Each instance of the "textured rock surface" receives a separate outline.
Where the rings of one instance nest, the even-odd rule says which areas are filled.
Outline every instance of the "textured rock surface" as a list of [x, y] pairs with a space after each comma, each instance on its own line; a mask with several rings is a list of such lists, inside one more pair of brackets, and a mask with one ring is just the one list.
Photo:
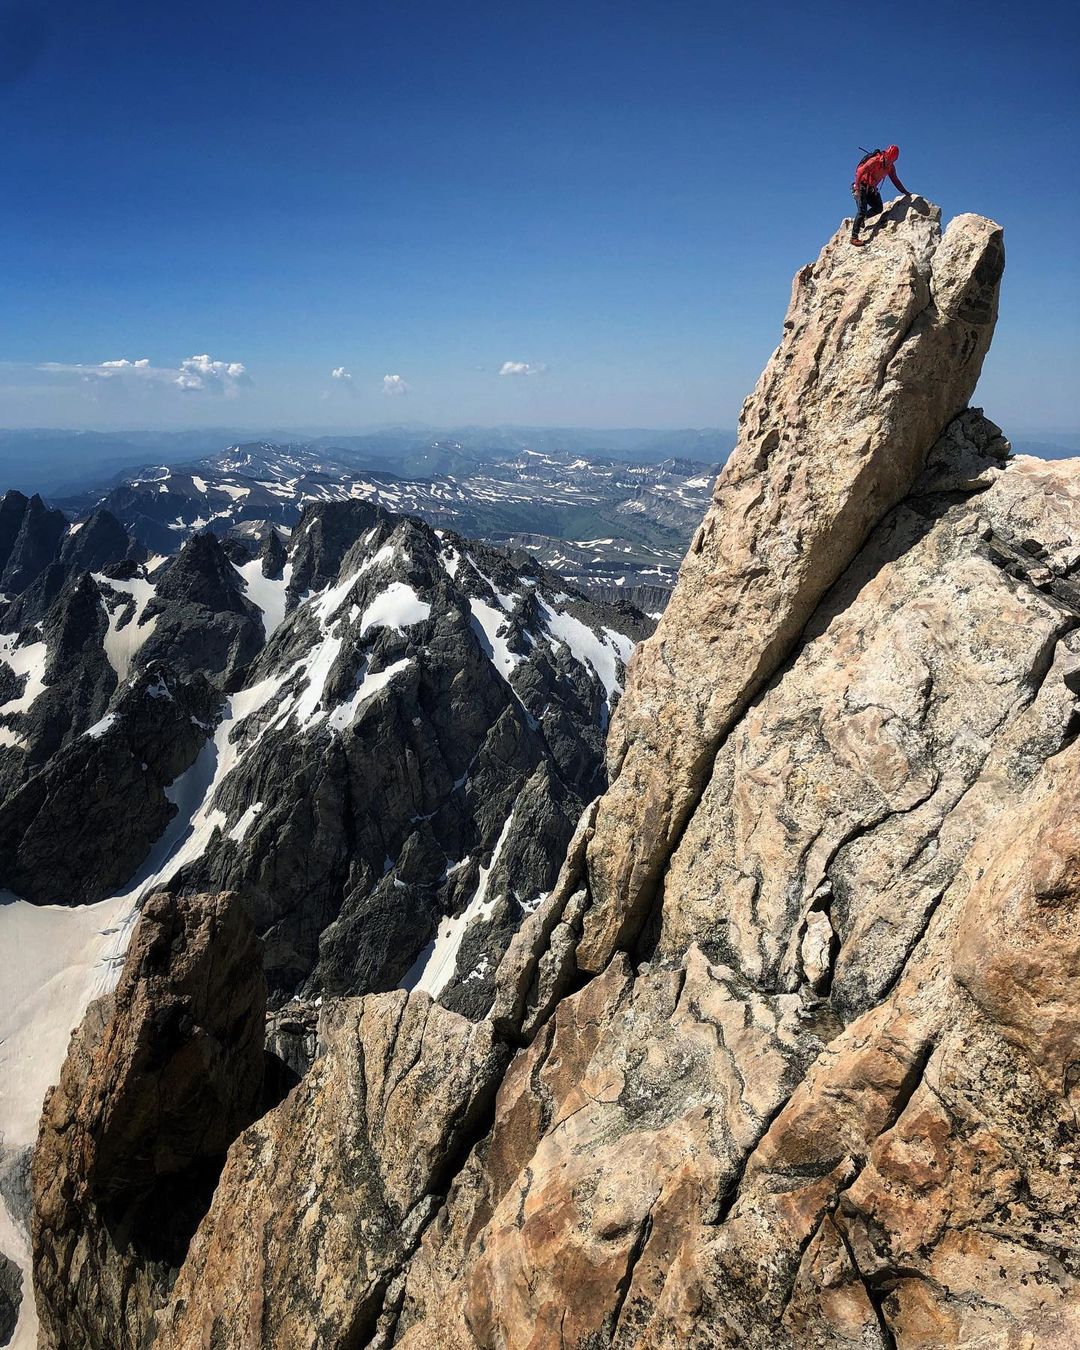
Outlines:
[[161, 1322], [157, 1343], [180, 1350], [211, 1345], [280, 1347], [317, 1346], [322, 1350], [345, 1350], [366, 1344], [375, 1329], [388, 1285], [430, 1218], [437, 1193], [472, 1140], [476, 1122], [506, 1059], [487, 1022], [476, 1024], [431, 1002], [427, 995], [402, 992], [335, 1001], [319, 1026], [323, 1050], [311, 1071], [284, 1103], [238, 1138]]
[[588, 866], [593, 900], [577, 957], [582, 968], [598, 972], [616, 947], [633, 939], [649, 908], [661, 870], [699, 796], [712, 756], [748, 700], [784, 658], [821, 597], [858, 550], [871, 527], [909, 490], [942, 428], [967, 405], [993, 332], [1004, 253], [1000, 228], [978, 216], [958, 216], [939, 239], [939, 211], [916, 197], [890, 209], [869, 257], [850, 249], [842, 228], [814, 263], [797, 274], [781, 343], [742, 411], [738, 443], [716, 484], [713, 503], [680, 570], [679, 583], [651, 641], [637, 649], [633, 693], [613, 722], [606, 752], [613, 784], [602, 801]]
[[[844, 1018], [869, 1008], [890, 987], [973, 841], [1010, 804], [1070, 731], [1075, 695], [1063, 676], [1079, 647], [1080, 589], [1067, 577], [1042, 579], [1049, 562], [1067, 571], [1069, 548], [1058, 557], [1080, 514], [1080, 483], [1072, 467], [1021, 459], [1006, 470], [992, 452], [1001, 447], [997, 428], [970, 412], [954, 424], [926, 474], [911, 497], [887, 516], [815, 614], [798, 652], [771, 688], [754, 702], [718, 754], [702, 797], [666, 872], [658, 950], [675, 956], [693, 939], [719, 959], [731, 960], [764, 987], [794, 991], [804, 982], [825, 993]], [[948, 489], [961, 446], [980, 460], [987, 487], [959, 502]], [[1014, 544], [1040, 538], [1039, 559]]]
[[[797, 648], [722, 740], [680, 840], [663, 862], [652, 922], [617, 927], [638, 965], [621, 955], [558, 1007], [512, 1064], [499, 1091], [493, 1128], [463, 1168], [410, 1265], [396, 1333], [400, 1346], [753, 1347], [1074, 1345], [1080, 1330], [1075, 1204], [1077, 935], [1080, 931], [1077, 795], [1080, 464], [1009, 459], [998, 429], [971, 410], [945, 428], [906, 498], [884, 516], [814, 613]], [[620, 719], [654, 715], [654, 684], [632, 675]], [[605, 797], [585, 831], [590, 863], [624, 837], [605, 838]], [[581, 858], [571, 858], [552, 902], [582, 882]]]
[[[800, 647], [721, 745], [680, 845], [663, 862], [660, 906], [639, 941], [637, 974], [617, 960], [556, 1012], [506, 1074], [491, 1135], [477, 1148], [410, 1266], [399, 1329], [402, 1346], [845, 1346], [1011, 1344], [1043, 1327], [1047, 1345], [1072, 1343], [1076, 1237], [1064, 1218], [1072, 1204], [1070, 1108], [1060, 1047], [1073, 1045], [1068, 993], [1078, 892], [1068, 899], [1072, 841], [1051, 826], [1060, 939], [1004, 916], [991, 858], [1015, 880], [1029, 875], [1041, 812], [1067, 819], [1077, 779], [1075, 749], [1042, 767], [1075, 733], [1077, 595], [1072, 582], [1080, 539], [1080, 474], [1075, 464], [1009, 463], [997, 429], [970, 412], [948, 427], [907, 499], [885, 517], [813, 617]], [[972, 968], [1002, 923], [1019, 935], [990, 966], [997, 1001], [975, 1010], [949, 943], [971, 929]], [[1059, 1049], [1057, 1091], [1032, 1096], [1032, 1066], [1013, 1049], [1034, 1025]], [[654, 686], [633, 676], [619, 719], [656, 715]], [[605, 835], [605, 802], [619, 791], [617, 779], [591, 825], [590, 862], [624, 839]], [[694, 1026], [713, 1025], [712, 1054], [694, 1060]], [[724, 670], [704, 665], [677, 689], [693, 704], [693, 681]], [[659, 648], [667, 621], [637, 661]], [[643, 831], [650, 829], [648, 802], [638, 801]]]
[[15, 1330], [23, 1294], [22, 1285], [22, 1274], [15, 1262], [0, 1252], [0, 1346], [9, 1344]]
[[143, 1345], [151, 1312], [161, 1302], [211, 1194], [228, 1145], [261, 1109], [264, 1073], [262, 1035], [266, 991], [252, 927], [233, 896], [178, 898], [158, 895], [146, 902], [116, 992], [94, 1003], [71, 1044], [59, 1084], [47, 1097], [32, 1170], [34, 1274], [41, 1346], [65, 1350], [122, 1350]]

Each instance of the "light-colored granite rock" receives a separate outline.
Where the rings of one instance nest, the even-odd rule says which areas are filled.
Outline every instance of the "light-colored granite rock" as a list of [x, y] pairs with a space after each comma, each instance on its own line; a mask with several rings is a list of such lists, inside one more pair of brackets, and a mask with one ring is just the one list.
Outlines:
[[614, 950], [631, 944], [647, 917], [662, 871], [696, 804], [721, 742], [750, 699], [784, 660], [823, 595], [858, 551], [870, 530], [910, 489], [943, 427], [967, 406], [993, 333], [1004, 254], [1001, 230], [983, 217], [959, 215], [940, 237], [938, 209], [915, 197], [891, 207], [871, 249], [853, 250], [841, 228], [817, 259], [796, 276], [782, 340], [741, 413], [738, 443], [717, 482], [711, 506], [683, 562], [677, 587], [653, 636], [634, 650], [625, 694], [611, 722], [607, 753], [612, 782], [600, 805], [589, 853], [590, 906], [576, 960], [583, 970], [600, 971]]

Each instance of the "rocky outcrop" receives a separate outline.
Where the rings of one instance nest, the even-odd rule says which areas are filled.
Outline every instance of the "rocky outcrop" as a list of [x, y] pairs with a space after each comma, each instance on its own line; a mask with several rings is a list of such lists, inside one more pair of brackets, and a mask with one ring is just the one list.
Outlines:
[[208, 532], [194, 535], [164, 571], [144, 614], [145, 622], [154, 624], [143, 649], [143, 660], [168, 660], [181, 675], [200, 673], [224, 687], [257, 656], [264, 639], [259, 611], [244, 595], [244, 587], [218, 539]]
[[61, 547], [59, 559], [72, 573], [101, 571], [126, 559], [140, 562], [146, 558], [146, 550], [133, 540], [115, 516], [106, 510], [98, 509], [76, 527], [71, 528]]
[[[1076, 884], [1077, 658], [1080, 467], [1009, 459], [998, 429], [972, 411], [950, 423], [905, 499], [885, 516], [820, 605], [792, 655], [722, 739], [676, 847], [662, 857], [656, 909], [611, 925], [586, 905], [578, 929], [619, 935], [632, 948], [560, 1004], [512, 1064], [499, 1091], [492, 1132], [474, 1151], [410, 1265], [396, 1337], [400, 1346], [826, 1347], [939, 1346], [1074, 1342], [1078, 1323], [1072, 1204], [1072, 985], [1080, 895]], [[619, 718], [656, 714], [648, 655], [664, 643], [665, 623], [638, 659]], [[590, 864], [612, 847], [601, 798], [588, 845]], [[649, 801], [640, 802], [642, 831], [654, 828]]]
[[[1080, 590], [1068, 575], [1080, 486], [1071, 469], [1026, 460], [1005, 468], [998, 429], [974, 412], [954, 422], [912, 495], [884, 520], [809, 623], [800, 650], [735, 728], [716, 757], [702, 797], [667, 868], [655, 949], [673, 958], [692, 941], [771, 988], [825, 994], [845, 1021], [874, 1005], [890, 989], [970, 847], [999, 813], [1013, 805], [1041, 766], [1073, 732], [1074, 691], [1065, 678], [1079, 644]], [[951, 490], [959, 471], [976, 474], [983, 490], [961, 501]]]
[[262, 1034], [265, 993], [257, 944], [249, 921], [230, 895], [175, 898], [159, 895], [148, 900], [132, 941], [116, 992], [95, 1002], [72, 1042], [59, 1085], [48, 1094], [33, 1163], [33, 1234], [35, 1290], [42, 1350], [134, 1350], [144, 1344], [151, 1312], [161, 1302], [207, 1205], [229, 1144], [261, 1110], [264, 1073]]
[[152, 664], [122, 688], [111, 712], [63, 747], [0, 804], [0, 872], [7, 886], [36, 903], [82, 903], [102, 899], [130, 881], [154, 844], [181, 812], [173, 786], [194, 763], [219, 712], [219, 700], [201, 674], [183, 680]]
[[873, 525], [910, 489], [941, 429], [967, 405], [993, 333], [1004, 254], [1000, 228], [977, 216], [958, 216], [941, 237], [938, 210], [916, 197], [891, 208], [867, 258], [849, 248], [843, 229], [795, 280], [782, 340], [742, 412], [738, 443], [716, 483], [713, 502], [681, 568], [679, 582], [652, 641], [638, 651], [634, 678], [635, 698], [626, 701], [611, 730], [606, 754], [613, 783], [603, 800], [588, 865], [592, 903], [577, 956], [582, 969], [600, 971], [615, 949], [633, 940], [648, 913], [662, 870], [698, 799], [716, 749], [752, 696], [784, 659], [824, 593], [858, 550]]
[[[4, 514], [0, 522], [0, 591], [9, 594], [21, 592], [33, 582], [55, 558], [68, 527], [62, 511], [48, 509], [37, 493], [28, 499], [18, 492], [11, 491], [5, 494]], [[6, 543], [6, 538], [11, 538], [10, 550]]]
[[15, 1262], [0, 1252], [0, 1347], [9, 1344], [17, 1326], [20, 1306], [22, 1301], [22, 1274]]
[[161, 1323], [157, 1343], [181, 1350], [215, 1344], [275, 1347], [284, 1350], [304, 1344], [339, 1350], [367, 1344], [376, 1329], [391, 1278], [400, 1269], [438, 1204], [435, 1198], [473, 1140], [477, 1119], [484, 1119], [486, 1099], [508, 1057], [486, 1022], [475, 1024], [432, 1003], [428, 996], [399, 993], [336, 1001], [320, 1022], [322, 1052], [310, 1073], [281, 1106], [238, 1139]]

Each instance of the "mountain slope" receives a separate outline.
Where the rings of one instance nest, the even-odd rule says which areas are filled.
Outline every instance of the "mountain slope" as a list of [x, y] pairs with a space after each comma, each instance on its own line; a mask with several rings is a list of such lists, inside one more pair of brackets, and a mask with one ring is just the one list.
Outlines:
[[[1003, 258], [1000, 229], [980, 217], [959, 216], [942, 236], [937, 209], [916, 197], [886, 211], [871, 250], [850, 250], [844, 228], [797, 278], [782, 342], [745, 410], [739, 440], [658, 630], [638, 648], [610, 728], [608, 785], [582, 814], [548, 894], [521, 919], [476, 1007], [417, 988], [324, 999], [315, 1062], [284, 1099], [236, 1136], [167, 1298], [158, 1283], [110, 1327], [121, 1345], [437, 1349], [556, 1346], [632, 1350], [1074, 1344], [1080, 1331], [1080, 1269], [1075, 1258], [1075, 1047], [1080, 1029], [1080, 839], [1077, 834], [1080, 463], [1012, 459], [1001, 432], [968, 404], [993, 330]], [[103, 1242], [100, 1212], [86, 1202], [59, 1235], [37, 1221], [34, 1270], [50, 1343], [95, 1320], [94, 1299], [53, 1275], [70, 1242]], [[536, 633], [525, 586], [512, 590], [440, 539], [438, 559], [480, 601]], [[107, 1078], [118, 1016], [99, 1004], [64, 1072], [75, 1088]], [[296, 624], [319, 625], [347, 604], [361, 628], [372, 601], [355, 558]], [[78, 1188], [84, 1162], [59, 1140], [34, 1175], [41, 1207], [57, 1170]], [[322, 708], [282, 685], [287, 713], [332, 717], [345, 693], [330, 679]], [[400, 583], [413, 587], [412, 542], [384, 535]], [[398, 591], [394, 610], [404, 630], [430, 622]], [[150, 1282], [153, 1253], [135, 1253], [135, 1273]], [[288, 618], [259, 660], [288, 642]], [[144, 980], [133, 954], [125, 986]]]
[[156, 892], [178, 899], [212, 887], [232, 889], [259, 937], [271, 1005], [307, 1019], [325, 995], [416, 985], [478, 1016], [493, 998], [492, 973], [520, 921], [551, 887], [581, 808], [603, 783], [602, 741], [633, 643], [652, 626], [632, 607], [598, 604], [533, 563], [357, 501], [308, 506], [287, 546], [272, 533], [257, 554], [206, 532], [193, 535], [174, 558], [102, 563], [98, 548], [64, 558], [52, 601], [33, 584], [4, 611], [8, 617], [43, 614], [0, 640], [5, 683], [0, 689], [0, 882], [12, 892], [0, 906], [0, 934], [23, 955], [0, 979], [0, 1057], [6, 1090], [0, 1108], [6, 1166], [21, 1167], [44, 1090], [57, 1074], [68, 1032], [93, 995], [111, 987], [143, 903]]

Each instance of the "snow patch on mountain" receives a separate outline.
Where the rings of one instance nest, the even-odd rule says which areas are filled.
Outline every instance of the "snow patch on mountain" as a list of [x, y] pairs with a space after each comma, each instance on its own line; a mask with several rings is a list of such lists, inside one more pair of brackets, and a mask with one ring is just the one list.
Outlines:
[[[19, 677], [27, 677], [22, 694], [0, 706], [0, 714], [6, 715], [26, 712], [46, 687], [44, 677], [48, 655], [46, 642], [38, 642], [17, 646], [18, 634], [0, 635], [0, 659]], [[21, 746], [22, 739], [10, 727], [0, 727], [0, 746]]]
[[[98, 586], [108, 621], [108, 628], [104, 641], [104, 651], [120, 683], [126, 680], [135, 657], [156, 626], [156, 616], [144, 621], [142, 617], [149, 602], [154, 597], [156, 589], [153, 583], [141, 576], [119, 581], [98, 572], [91, 575]], [[108, 591], [132, 597], [134, 608], [120, 599], [110, 606], [106, 597]]]
[[261, 559], [256, 558], [239, 566], [233, 564], [234, 568], [244, 581], [246, 597], [259, 609], [262, 615], [265, 634], [267, 641], [284, 619], [287, 600], [287, 590], [292, 574], [292, 562], [285, 564], [281, 578], [268, 578], [263, 575]]
[[504, 634], [507, 625], [506, 614], [484, 601], [470, 596], [469, 603], [473, 618], [473, 625], [482, 646], [503, 678], [509, 683], [512, 672], [522, 658], [512, 651]]
[[387, 685], [393, 677], [413, 664], [411, 658], [403, 658], [394, 662], [384, 670], [374, 673], [365, 673], [350, 699], [330, 711], [327, 718], [328, 725], [337, 732], [345, 730], [352, 722], [361, 704]]
[[476, 891], [460, 914], [442, 918], [435, 937], [422, 951], [402, 981], [402, 989], [427, 992], [434, 1000], [438, 998], [454, 973], [461, 944], [466, 931], [473, 923], [490, 918], [499, 896], [488, 899], [489, 882], [510, 832], [516, 808], [515, 803], [493, 848], [489, 864], [480, 866]]
[[606, 690], [609, 704], [622, 688], [618, 675], [617, 658], [625, 664], [634, 645], [629, 639], [609, 628], [603, 629], [603, 636], [599, 636], [585, 624], [568, 613], [554, 610], [541, 599], [539, 603], [547, 631], [556, 639], [566, 645], [575, 659], [581, 664], [589, 666], [600, 680]]
[[387, 586], [365, 609], [360, 625], [360, 636], [372, 628], [387, 627], [400, 632], [406, 627], [425, 621], [430, 618], [431, 604], [421, 600], [412, 587], [406, 583], [397, 581]]

